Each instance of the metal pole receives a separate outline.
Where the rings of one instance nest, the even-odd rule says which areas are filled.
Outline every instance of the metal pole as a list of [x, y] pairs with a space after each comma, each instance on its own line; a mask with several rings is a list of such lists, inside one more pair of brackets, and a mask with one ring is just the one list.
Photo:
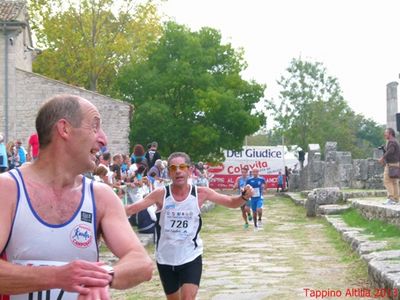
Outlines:
[[[282, 135], [282, 145], [283, 153], [282, 151], [283, 155], [283, 159], [284, 167], [285, 167], [286, 164], [285, 159], [285, 146], [284, 135]], [[283, 173], [284, 171], [284, 170], [283, 168]]]
[[4, 77], [5, 75], [4, 84], [4, 134], [6, 144], [8, 141], [8, 93], [9, 95], [8, 86], [8, 37], [6, 24], [4, 24], [4, 28], [5, 46], [5, 53], [4, 58], [5, 56], [5, 60], [4, 62], [5, 66], [4, 70], [5, 72]]

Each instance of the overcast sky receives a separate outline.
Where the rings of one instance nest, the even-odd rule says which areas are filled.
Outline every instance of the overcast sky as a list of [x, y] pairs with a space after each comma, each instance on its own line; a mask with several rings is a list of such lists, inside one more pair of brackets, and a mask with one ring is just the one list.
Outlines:
[[386, 85], [390, 82], [399, 80], [400, 66], [400, 0], [394, 0], [187, 0], [169, 0], [162, 5], [162, 11], [180, 24], [184, 24], [196, 31], [205, 25], [220, 30], [225, 43], [230, 42], [235, 48], [242, 47], [245, 52], [245, 59], [249, 66], [242, 76], [246, 79], [254, 79], [259, 83], [267, 83], [266, 98], [277, 98], [279, 90], [276, 81], [284, 72], [292, 58], [300, 57], [305, 60], [322, 62], [327, 69], [327, 74], [337, 78], [343, 91], [343, 96], [354, 111], [381, 124], [386, 124]]

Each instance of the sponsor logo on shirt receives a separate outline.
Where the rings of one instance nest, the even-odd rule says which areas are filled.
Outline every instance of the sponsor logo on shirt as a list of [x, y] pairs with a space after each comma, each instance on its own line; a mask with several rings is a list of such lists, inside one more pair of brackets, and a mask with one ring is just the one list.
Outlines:
[[81, 214], [81, 221], [88, 222], [88, 223], [92, 223], [92, 213], [82, 211]]
[[92, 231], [90, 227], [84, 224], [80, 224], [76, 226], [75, 226], [73, 230], [71, 231], [70, 236], [71, 241], [73, 245], [79, 248], [86, 248], [90, 246], [93, 240], [93, 235]]
[[170, 205], [166, 205], [165, 209], [167, 210], [168, 209], [174, 209], [175, 208], [175, 204], [168, 204]]

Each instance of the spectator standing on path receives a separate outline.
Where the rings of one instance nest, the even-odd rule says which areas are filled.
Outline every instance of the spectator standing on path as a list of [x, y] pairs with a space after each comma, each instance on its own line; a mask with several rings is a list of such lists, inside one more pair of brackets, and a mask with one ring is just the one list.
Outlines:
[[6, 146], [4, 143], [4, 140], [3, 135], [0, 134], [0, 173], [1, 173], [5, 172], [8, 168], [8, 158]]
[[143, 180], [145, 170], [145, 166], [143, 165], [139, 165], [139, 167], [128, 177], [126, 181], [127, 189], [127, 202], [128, 204], [132, 204], [142, 199], [143, 199], [144, 196], [146, 192], [143, 186], [144, 185]]
[[[153, 269], [151, 260], [127, 221], [123, 206], [110, 187], [104, 184], [91, 181], [80, 174], [95, 169], [95, 154], [108, 141], [101, 127], [101, 117], [96, 107], [86, 99], [71, 95], [59, 95], [52, 98], [41, 107], [36, 118], [36, 126], [40, 141], [40, 154], [35, 162], [0, 175], [0, 198], [2, 202], [0, 213], [0, 251], [0, 294], [7, 295], [19, 294], [20, 299], [38, 299], [42, 296], [52, 300], [58, 299], [101, 300], [110, 299], [108, 290], [110, 286], [117, 289], [127, 289], [151, 278]], [[118, 259], [113, 269], [98, 261], [99, 252], [98, 243], [100, 236]]]
[[122, 163], [122, 155], [120, 154], [115, 154], [112, 159], [113, 161], [113, 162], [110, 166], [110, 171], [113, 172], [113, 183], [119, 185], [121, 182], [122, 179], [123, 181], [121, 169]]
[[109, 152], [103, 152], [99, 157], [99, 163], [98, 165], [104, 166], [107, 170], [107, 177], [108, 179], [106, 183], [112, 186], [113, 185], [114, 177], [114, 173], [110, 170], [111, 160], [111, 153]]
[[146, 160], [145, 153], [146, 155], [143, 145], [139, 144], [136, 144], [133, 149], [133, 153], [132, 153], [130, 158], [131, 160], [131, 164], [140, 164], [138, 163], [145, 164], [147, 167], [148, 165], [148, 161]]
[[125, 207], [128, 216], [136, 213], [154, 204], [157, 208], [156, 236], [156, 261], [164, 291], [168, 299], [195, 299], [199, 287], [202, 270], [202, 262], [203, 244], [199, 234], [201, 227], [201, 207], [207, 199], [218, 204], [233, 208], [241, 205], [252, 195], [252, 188], [248, 185], [240, 196], [231, 196], [220, 194], [210, 188], [197, 186], [188, 184], [191, 163], [190, 158], [186, 153], [176, 152], [169, 155], [168, 162], [169, 177], [173, 181], [170, 185], [155, 190], [142, 200]]
[[302, 170], [304, 166], [305, 156], [305, 151], [304, 153], [303, 149], [300, 149], [300, 151], [298, 151], [298, 159], [300, 163], [300, 170]]
[[15, 143], [16, 148], [18, 153], [19, 159], [19, 165], [17, 166], [21, 166], [22, 165], [27, 161], [26, 158], [27, 151], [25, 149], [22, 145], [22, 141], [19, 139], [17, 139]]
[[163, 165], [163, 169], [161, 175], [162, 180], [163, 178], [164, 185], [168, 184], [169, 182], [168, 167], [167, 169], [168, 164], [169, 163], [165, 160], [162, 161]]
[[154, 189], [159, 187], [163, 186], [163, 183], [164, 179], [162, 178], [162, 174], [164, 167], [163, 163], [161, 159], [158, 159], [155, 163], [153, 167], [148, 171], [148, 176], [152, 177], [152, 181], [154, 188]]
[[194, 169], [196, 177], [196, 185], [199, 186], [204, 186], [208, 187], [209, 185], [209, 181], [210, 177], [208, 173], [206, 165], [201, 161], [200, 161], [195, 165], [195, 169]]
[[27, 158], [28, 161], [33, 161], [37, 159], [39, 152], [39, 138], [37, 133], [35, 132], [30, 136], [28, 141]]
[[254, 230], [260, 230], [262, 226], [262, 219], [263, 197], [263, 192], [265, 184], [265, 179], [261, 177], [259, 177], [259, 169], [257, 168], [253, 168], [252, 171], [252, 177], [248, 179], [246, 184], [250, 185], [253, 189], [253, 193], [251, 199], [251, 206], [253, 214]]
[[399, 203], [399, 179], [389, 177], [389, 166], [400, 166], [400, 147], [395, 137], [395, 133], [394, 129], [390, 128], [386, 128], [384, 132], [384, 138], [386, 139], [385, 152], [379, 160], [380, 163], [384, 165], [384, 172], [383, 177], [384, 185], [387, 191], [388, 200], [384, 203], [390, 205]]
[[93, 173], [93, 179], [98, 182], [105, 183], [103, 184], [107, 184], [111, 187], [113, 186], [109, 184], [108, 183], [108, 175], [107, 177], [108, 171], [104, 165], [98, 165], [95, 169]]
[[[284, 179], [282, 174], [281, 171], [279, 171], [277, 179], [277, 188], [276, 192], [283, 192], [284, 191], [283, 182], [284, 184]], [[280, 188], [280, 191], [279, 190]]]
[[9, 170], [13, 169], [19, 165], [19, 159], [18, 152], [13, 141], [9, 141], [6, 146], [7, 155], [8, 165], [8, 170]]
[[[248, 173], [248, 166], [241, 168], [241, 174], [242, 175], [237, 178], [233, 187], [233, 190], [238, 190], [238, 193], [241, 194], [249, 178]], [[244, 227], [246, 230], [249, 226], [248, 221], [252, 221], [252, 216], [250, 210], [251, 202], [250, 200], [240, 206], [243, 220], [245, 221]]]
[[150, 144], [150, 148], [148, 150], [145, 154], [145, 157], [147, 161], [149, 170], [154, 166], [156, 161], [159, 159], [161, 159], [161, 156], [159, 152], [157, 151], [158, 147], [158, 143], [154, 141]]
[[289, 188], [289, 180], [291, 173], [291, 169], [286, 166], [285, 167], [285, 176], [286, 190], [290, 189]]

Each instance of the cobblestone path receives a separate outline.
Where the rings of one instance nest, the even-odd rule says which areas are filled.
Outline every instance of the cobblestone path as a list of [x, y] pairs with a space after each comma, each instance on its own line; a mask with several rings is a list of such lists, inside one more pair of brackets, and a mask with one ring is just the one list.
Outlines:
[[[367, 295], [374, 292], [367, 282], [366, 265], [353, 255], [331, 227], [321, 218], [306, 219], [304, 209], [294, 205], [289, 199], [268, 196], [265, 202], [263, 230], [254, 232], [252, 225], [245, 231], [240, 215], [240, 210], [218, 207], [203, 216], [202, 238], [205, 245], [203, 274], [198, 299], [228, 300], [253, 299], [373, 299]], [[125, 292], [114, 292], [113, 299], [164, 299], [158, 275], [155, 271], [152, 281]], [[322, 298], [322, 294], [317, 298], [317, 292], [331, 294]]]

